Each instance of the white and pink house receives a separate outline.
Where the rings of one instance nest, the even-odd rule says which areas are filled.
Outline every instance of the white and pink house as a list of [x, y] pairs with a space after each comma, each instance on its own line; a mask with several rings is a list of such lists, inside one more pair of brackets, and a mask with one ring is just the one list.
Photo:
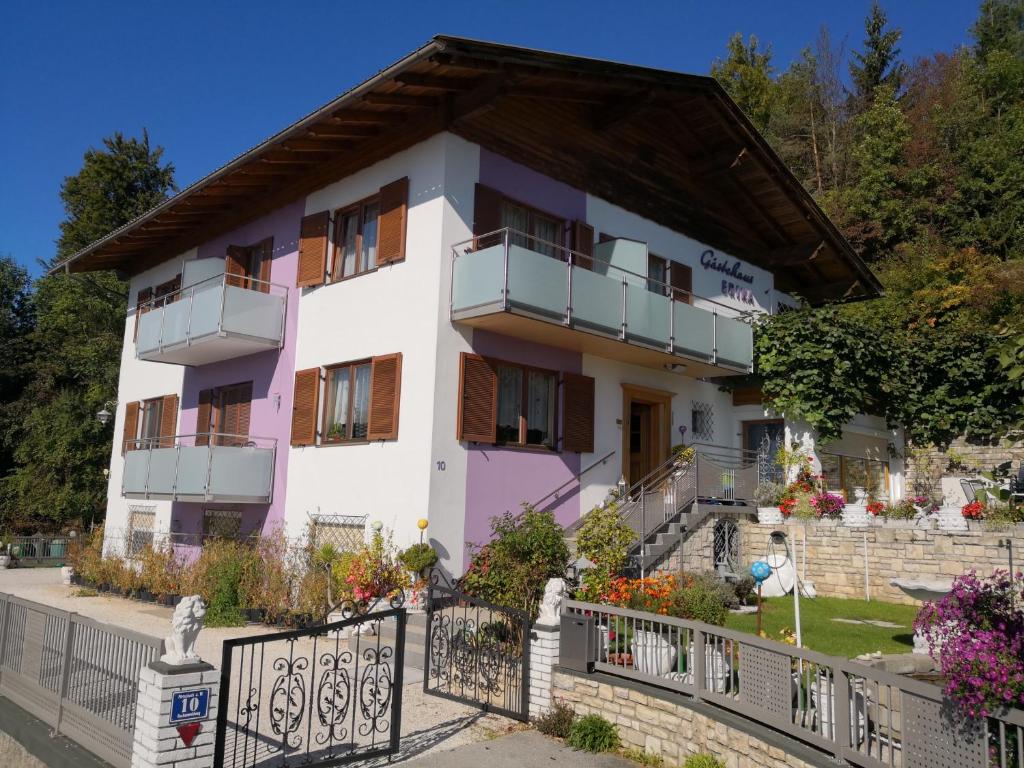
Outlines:
[[813, 430], [765, 410], [747, 377], [752, 370], [752, 319], [799, 304], [874, 297], [879, 283], [718, 85], [706, 78], [440, 36], [74, 257], [64, 270], [122, 270], [130, 282], [107, 510], [108, 530], [170, 532], [181, 542], [199, 544], [204, 534], [258, 534], [279, 526], [298, 537], [311, 525], [359, 527], [379, 519], [402, 545], [418, 538], [420, 517], [451, 572], [462, 572], [468, 543], [486, 540], [489, 517], [537, 501], [569, 524], [621, 482], [633, 482], [664, 462], [678, 443], [706, 442], [730, 450], [772, 450], [785, 436], [805, 442], [835, 488], [899, 496], [902, 488], [901, 436], [876, 417], [859, 416], [836, 442], [815, 448]]

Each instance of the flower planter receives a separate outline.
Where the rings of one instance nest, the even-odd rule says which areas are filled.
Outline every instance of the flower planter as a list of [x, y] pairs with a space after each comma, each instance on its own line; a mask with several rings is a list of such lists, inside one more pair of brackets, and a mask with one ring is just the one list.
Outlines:
[[[810, 692], [811, 705], [814, 710], [819, 732], [828, 739], [835, 738], [834, 725], [835, 698], [834, 681], [825, 675], [819, 675], [812, 684]], [[864, 737], [864, 714], [866, 706], [863, 690], [863, 684], [860, 680], [851, 684], [851, 700], [849, 704], [849, 711], [857, 714], [858, 729], [855, 743], [860, 744]]]
[[634, 665], [637, 671], [660, 677], [672, 671], [676, 657], [676, 650], [674, 646], [662, 633], [645, 630], [635, 630], [631, 646], [634, 659]]
[[182, 598], [180, 595], [165, 595], [163, 599], [163, 604], [167, 607], [175, 607], [181, 602]]
[[73, 584], [74, 569], [69, 566], [63, 566], [61, 569], [62, 584], [69, 586]]
[[632, 668], [634, 665], [634, 660], [632, 654], [628, 653], [612, 653], [608, 655], [608, 663], [614, 665]]
[[779, 525], [783, 523], [783, 516], [781, 511], [776, 507], [757, 507], [757, 518], [758, 524], [765, 525]]
[[265, 609], [261, 608], [246, 608], [244, 611], [247, 621], [251, 623], [263, 623], [265, 618]]
[[843, 525], [850, 527], [863, 527], [870, 524], [870, 517], [867, 511], [866, 505], [855, 504], [853, 505], [846, 505], [843, 509], [841, 514]]
[[956, 507], [942, 507], [938, 512], [938, 518], [939, 530], [950, 532], [962, 532], [968, 530], [968, 521], [964, 517], [960, 508]]
[[10, 567], [12, 556], [8, 554], [2, 554], [0, 557], [0, 569], [6, 569]]

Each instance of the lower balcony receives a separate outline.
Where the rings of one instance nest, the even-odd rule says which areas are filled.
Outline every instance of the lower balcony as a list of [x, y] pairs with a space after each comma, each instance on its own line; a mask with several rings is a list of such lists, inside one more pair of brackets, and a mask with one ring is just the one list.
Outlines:
[[182, 365], [196, 366], [280, 348], [284, 337], [287, 288], [235, 275], [219, 274], [168, 295], [156, 298], [138, 308], [136, 348], [137, 359]]
[[450, 318], [459, 323], [545, 344], [650, 367], [685, 366], [686, 374], [694, 377], [744, 374], [752, 370], [753, 328], [737, 310], [646, 277], [647, 248], [645, 243], [619, 239], [598, 244], [591, 257], [505, 229], [454, 247]]
[[269, 503], [272, 497], [276, 444], [274, 439], [227, 435], [213, 433], [141, 440], [126, 452], [122, 489], [123, 497], [134, 499], [157, 499], [196, 502]]

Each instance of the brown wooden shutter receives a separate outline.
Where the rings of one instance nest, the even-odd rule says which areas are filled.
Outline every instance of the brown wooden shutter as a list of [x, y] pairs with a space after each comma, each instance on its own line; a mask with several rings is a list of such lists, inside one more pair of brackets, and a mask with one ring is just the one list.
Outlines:
[[457, 433], [458, 440], [492, 443], [496, 442], [497, 401], [497, 375], [492, 365], [480, 356], [462, 353], [460, 360], [460, 378]]
[[211, 430], [212, 417], [213, 389], [206, 389], [199, 392], [198, 403], [195, 445], [200, 446], [204, 446], [209, 444], [209, 439], [208, 434]]
[[407, 208], [409, 189], [409, 179], [404, 177], [380, 189], [380, 207], [378, 217], [378, 240], [377, 263], [382, 264], [403, 260], [405, 255], [407, 220]]
[[250, 261], [250, 253], [249, 248], [235, 245], [229, 245], [226, 252], [225, 263], [225, 280], [227, 285], [241, 287], [245, 287]]
[[161, 410], [160, 433], [160, 439], [159, 443], [160, 447], [173, 447], [177, 428], [177, 423], [178, 405], [179, 399], [177, 395], [164, 395]]
[[323, 211], [305, 217], [301, 220], [298, 265], [296, 283], [297, 287], [313, 286], [323, 284], [325, 277], [328, 242], [328, 233], [330, 218], [330, 211]]
[[271, 237], [261, 242], [258, 247], [262, 250], [260, 265], [260, 274], [257, 276], [261, 282], [256, 285], [256, 290], [265, 293], [269, 293], [270, 287], [272, 261], [273, 257], [273, 238]]
[[137, 447], [136, 439], [138, 434], [138, 427], [140, 407], [140, 403], [136, 401], [126, 403], [125, 417], [123, 433], [122, 454]]
[[586, 453], [592, 453], [594, 449], [595, 380], [590, 377], [564, 372], [563, 377], [562, 439], [563, 450]]
[[318, 415], [318, 403], [320, 380], [320, 368], [313, 368], [296, 371], [294, 383], [292, 424], [291, 431], [291, 446], [313, 445], [316, 443], [316, 438]]
[[144, 309], [143, 305], [150, 301], [153, 297], [153, 288], [143, 288], [137, 294], [137, 299], [135, 319], [135, 324], [133, 334], [133, 340], [137, 340], [139, 322], [140, 316], [151, 309], [151, 305]]
[[236, 446], [245, 444], [248, 440], [251, 412], [252, 383], [248, 382], [222, 389], [219, 395], [218, 421], [215, 431], [224, 435], [217, 440], [218, 444]]
[[[592, 257], [594, 248], [594, 228], [583, 221], [579, 220], [573, 221], [572, 237], [573, 243], [572, 248], [577, 252], [588, 257]], [[581, 265], [590, 268], [591, 264], [591, 259], [585, 259], [586, 264]]]
[[370, 407], [367, 440], [397, 439], [398, 435], [402, 355], [400, 353], [376, 357], [372, 358]]
[[669, 268], [669, 279], [674, 300], [686, 303], [692, 303], [692, 271], [691, 267], [672, 261]]
[[[475, 189], [473, 235], [477, 237], [500, 229], [502, 225], [502, 219], [501, 212], [504, 198], [499, 192], [487, 186], [477, 183]], [[494, 238], [494, 242], [480, 242], [477, 247], [486, 247], [496, 244], [498, 238]]]

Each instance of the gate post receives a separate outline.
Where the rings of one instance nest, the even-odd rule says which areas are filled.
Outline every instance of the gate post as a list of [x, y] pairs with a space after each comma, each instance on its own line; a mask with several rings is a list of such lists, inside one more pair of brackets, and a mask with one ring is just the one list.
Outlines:
[[[552, 706], [552, 680], [554, 669], [559, 663], [561, 617], [561, 602], [566, 590], [564, 579], [548, 579], [538, 617], [529, 634], [529, 643], [525, 645], [529, 700], [527, 712], [531, 719], [547, 711]], [[525, 621], [527, 628], [530, 622]]]

